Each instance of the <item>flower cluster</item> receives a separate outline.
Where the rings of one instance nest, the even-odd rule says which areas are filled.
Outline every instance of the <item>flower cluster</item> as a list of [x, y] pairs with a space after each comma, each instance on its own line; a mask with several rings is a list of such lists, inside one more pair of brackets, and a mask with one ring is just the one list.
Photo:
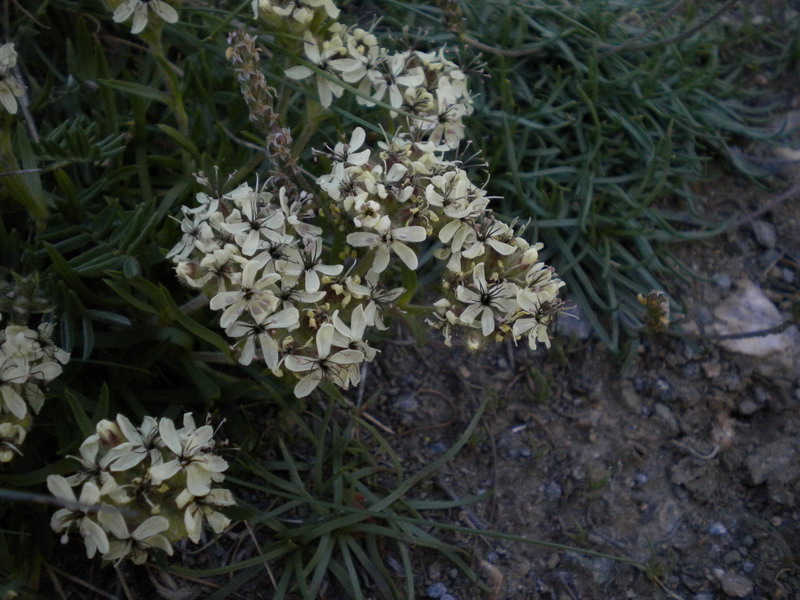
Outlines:
[[17, 102], [16, 98], [24, 95], [24, 87], [12, 76], [12, 70], [16, 66], [17, 58], [17, 53], [12, 42], [0, 46], [0, 102], [7, 111], [12, 114], [16, 114], [17, 110]]
[[326, 108], [345, 91], [342, 82], [357, 89], [359, 93], [357, 100], [360, 105], [374, 106], [377, 101], [389, 105], [392, 116], [402, 115], [404, 127], [419, 139], [425, 139], [438, 147], [455, 149], [464, 136], [463, 118], [471, 114], [473, 107], [465, 73], [453, 62], [446, 58], [443, 47], [435, 52], [411, 51], [392, 52], [380, 45], [376, 36], [363, 28], [349, 28], [336, 21], [324, 23], [315, 30], [310, 27], [321, 20], [337, 18], [339, 12], [330, 0], [253, 0], [255, 15], [266, 13], [303, 25], [305, 59], [316, 69], [303, 65], [291, 66], [285, 73], [287, 77], [297, 80], [315, 79], [321, 105]]
[[69, 357], [68, 353], [56, 346], [52, 339], [54, 323], [41, 323], [35, 331], [23, 325], [9, 325], [0, 332], [0, 463], [9, 462], [24, 440], [31, 421], [29, 410], [38, 415], [44, 403], [44, 387], [62, 373], [62, 365], [67, 364]]
[[[215, 533], [221, 533], [231, 522], [218, 509], [236, 504], [229, 490], [213, 486], [224, 479], [222, 472], [228, 468], [226, 461], [214, 453], [213, 428], [209, 425], [198, 427], [188, 412], [183, 418], [183, 428], [177, 429], [172, 419], [145, 417], [140, 427], [136, 427], [124, 416], [118, 415], [114, 421], [104, 420], [97, 424], [95, 432], [80, 445], [80, 470], [72, 476], [50, 475], [47, 481], [48, 489], [66, 506], [53, 514], [51, 524], [54, 531], [62, 534], [61, 543], [67, 543], [70, 532], [77, 530], [83, 537], [89, 559], [99, 552], [105, 560], [118, 561], [127, 557], [139, 565], [147, 560], [150, 549], [157, 548], [172, 556], [174, 542], [187, 537], [196, 544], [200, 541], [203, 521], [207, 522]], [[78, 495], [73, 488], [80, 488]]]
[[[326, 107], [349, 86], [357, 86], [361, 105], [385, 104], [400, 127], [377, 144], [368, 144], [365, 130], [357, 126], [345, 140], [316, 154], [326, 156], [331, 170], [315, 180], [322, 192], [320, 198], [274, 177], [258, 190], [245, 184], [228, 193], [199, 193], [197, 207], [183, 207], [182, 240], [166, 255], [174, 260], [179, 279], [210, 297], [210, 308], [221, 312], [220, 325], [235, 342], [233, 346], [242, 365], [260, 359], [278, 376], [286, 369], [299, 377], [294, 390], [298, 398], [308, 395], [325, 379], [346, 390], [361, 381], [361, 364], [372, 361], [376, 353], [364, 337], [370, 328], [385, 329], [384, 317], [406, 290], [385, 286], [392, 262], [416, 271], [421, 243], [442, 245], [434, 254], [446, 262], [448, 274], [443, 281], [444, 296], [435, 303], [429, 323], [442, 332], [448, 345], [460, 333], [469, 347], [479, 347], [483, 339], [527, 339], [530, 346], [549, 345], [547, 329], [563, 306], [556, 294], [563, 283], [537, 258], [541, 245], [530, 245], [516, 228], [493, 217], [485, 189], [472, 183], [463, 162], [444, 157], [457, 148], [464, 135], [462, 119], [473, 111], [465, 74], [440, 51], [389, 53], [371, 32], [331, 22], [339, 14], [330, 0], [253, 0], [254, 13], [275, 26], [304, 34], [304, 56], [315, 68], [299, 64], [285, 71], [288, 78], [300, 80], [315, 76], [321, 104]], [[331, 262], [324, 249], [324, 235], [344, 233], [349, 247]], [[325, 231], [311, 222], [317, 212], [327, 217]]]
[[430, 323], [443, 332], [448, 344], [454, 331], [465, 331], [468, 346], [478, 346], [477, 340], [491, 336], [498, 340], [527, 338], [532, 349], [540, 342], [549, 346], [547, 328], [562, 305], [556, 296], [563, 282], [555, 277], [553, 270], [537, 260], [541, 244], [531, 246], [513, 227], [498, 220], [488, 207], [489, 199], [484, 189], [473, 184], [460, 161], [446, 159], [435, 145], [398, 136], [379, 143], [377, 149], [364, 148], [365, 134], [361, 128], [356, 128], [348, 144], [341, 143], [328, 152], [332, 165], [331, 171], [316, 180], [332, 203], [331, 211], [343, 217], [342, 227], [356, 230], [346, 237], [351, 246], [370, 250], [365, 259], [373, 278], [385, 270], [393, 254], [410, 269], [417, 269], [417, 255], [408, 245], [434, 237], [443, 245], [434, 255], [445, 261], [449, 274], [444, 281], [445, 296], [435, 303], [437, 318]]
[[308, 222], [314, 213], [308, 209], [315, 199], [304, 192], [292, 199], [282, 186], [275, 194], [264, 187], [258, 191], [245, 184], [218, 198], [200, 192], [198, 208], [184, 208], [183, 238], [168, 254], [177, 264], [176, 272], [184, 283], [203, 290], [210, 298], [210, 308], [221, 312], [220, 324], [235, 342], [239, 362], [248, 364], [258, 357], [277, 375], [283, 367], [299, 376], [294, 394], [305, 397], [325, 379], [345, 389], [360, 382], [360, 363], [372, 361], [376, 353], [363, 338], [368, 328], [386, 329], [382, 315], [405, 290], [383, 288], [381, 278], [395, 258], [412, 271], [418, 267], [416, 244], [437, 238], [442, 245], [435, 255], [446, 262], [449, 273], [444, 282], [445, 295], [434, 305], [438, 311], [430, 323], [442, 332], [448, 345], [454, 333], [463, 332], [468, 346], [477, 347], [481, 339], [527, 339], [532, 349], [539, 343], [549, 344], [547, 329], [562, 306], [556, 295], [563, 284], [538, 258], [539, 244], [531, 246], [513, 227], [496, 219], [488, 207], [489, 199], [484, 189], [473, 184], [459, 161], [445, 159], [433, 144], [396, 137], [367, 148], [365, 130], [356, 128], [348, 141], [328, 150], [332, 170], [316, 180], [329, 199], [330, 223], [348, 233], [346, 240], [360, 260], [346, 273], [344, 265], [323, 262], [322, 229]]
[[256, 357], [277, 374], [283, 366], [301, 378], [294, 391], [298, 397], [306, 396], [325, 378], [346, 389], [360, 380], [359, 363], [372, 360], [376, 352], [362, 339], [367, 326], [382, 326], [380, 310], [402, 293], [402, 289], [389, 292], [366, 288], [358, 277], [345, 277], [343, 264], [327, 264], [323, 259], [324, 248], [320, 228], [308, 222], [315, 214], [307, 208], [314, 198], [302, 191], [292, 198], [284, 186], [274, 193], [265, 187], [257, 190], [245, 184], [217, 199], [205, 193], [198, 194], [199, 206], [191, 209], [184, 207], [183, 238], [167, 255], [177, 263], [177, 273], [184, 283], [203, 290], [210, 298], [210, 308], [221, 311], [220, 324], [229, 336], [237, 340], [234, 346], [241, 364], [250, 364]]

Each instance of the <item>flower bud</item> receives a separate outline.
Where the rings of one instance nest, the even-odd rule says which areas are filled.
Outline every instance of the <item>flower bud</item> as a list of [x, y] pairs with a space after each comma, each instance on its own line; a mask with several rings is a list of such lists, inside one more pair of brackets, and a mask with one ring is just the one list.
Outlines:
[[97, 423], [96, 432], [103, 444], [113, 447], [125, 441], [125, 439], [119, 427], [115, 422], [104, 419]]

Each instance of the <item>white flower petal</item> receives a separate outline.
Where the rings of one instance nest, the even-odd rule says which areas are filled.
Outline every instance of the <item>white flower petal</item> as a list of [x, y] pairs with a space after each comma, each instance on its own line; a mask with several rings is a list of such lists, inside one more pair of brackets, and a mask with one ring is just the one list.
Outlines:
[[180, 456], [182, 450], [182, 446], [173, 421], [167, 418], [162, 418], [159, 423], [159, 433], [161, 438], [165, 444], [176, 456]]
[[319, 384], [323, 376], [321, 370], [315, 370], [310, 373], [300, 380], [295, 387], [294, 391], [296, 398], [301, 398], [310, 394]]
[[103, 527], [119, 539], [127, 538], [129, 534], [126, 522], [119, 509], [110, 505], [102, 504], [97, 515], [98, 520]]
[[347, 238], [347, 243], [352, 246], [357, 247], [370, 247], [376, 244], [380, 239], [378, 235], [374, 233], [364, 232], [356, 232], [348, 235]]
[[305, 79], [313, 75], [314, 73], [312, 70], [305, 66], [300, 65], [289, 68], [284, 73], [288, 78], [296, 80], [300, 80]]
[[175, 23], [178, 19], [178, 14], [174, 8], [165, 2], [158, 0], [150, 0], [150, 4], [157, 15], [167, 23]]
[[391, 245], [392, 249], [406, 266], [411, 270], [416, 270], [418, 263], [417, 255], [413, 250], [401, 242], [395, 240]]
[[167, 530], [169, 527], [169, 522], [166, 518], [159, 516], [151, 516], [135, 529], [132, 534], [132, 537], [137, 540], [144, 540], [150, 537]]
[[76, 497], [66, 478], [60, 475], [49, 475], [47, 478], [47, 486], [52, 495], [63, 500], [70, 502], [76, 502]]

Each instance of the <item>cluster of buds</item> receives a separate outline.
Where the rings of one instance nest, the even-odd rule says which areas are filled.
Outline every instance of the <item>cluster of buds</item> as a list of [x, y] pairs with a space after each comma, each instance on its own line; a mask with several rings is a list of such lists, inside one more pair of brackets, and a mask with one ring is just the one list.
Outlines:
[[[214, 429], [209, 425], [197, 427], [188, 412], [183, 418], [183, 427], [178, 430], [171, 419], [146, 417], [138, 429], [123, 415], [118, 415], [115, 421], [103, 420], [96, 425], [96, 433], [87, 438], [80, 447], [80, 457], [74, 457], [80, 464], [79, 472], [69, 477], [50, 475], [47, 481], [48, 490], [66, 506], [52, 515], [51, 526], [54, 531], [62, 534], [61, 543], [67, 543], [70, 532], [77, 530], [84, 539], [87, 555], [91, 559], [98, 551], [107, 561], [119, 561], [127, 557], [137, 564], [145, 563], [151, 549], [160, 549], [172, 556], [174, 542], [187, 538], [197, 544], [200, 540], [203, 522], [207, 522], [215, 533], [221, 533], [231, 521], [218, 510], [235, 503], [229, 490], [212, 486], [224, 480], [223, 472], [228, 468], [226, 461], [214, 453]], [[73, 488], [80, 488], [78, 495]]]
[[19, 446], [24, 440], [31, 424], [30, 410], [37, 415], [45, 402], [44, 387], [62, 373], [62, 365], [67, 364], [69, 357], [68, 353], [56, 346], [52, 339], [54, 323], [42, 323], [34, 330], [24, 325], [9, 325], [0, 332], [0, 463], [9, 462], [19, 450]]
[[465, 73], [456, 64], [445, 57], [443, 47], [435, 52], [408, 51], [394, 52], [381, 46], [373, 32], [360, 28], [349, 28], [337, 21], [338, 11], [330, 0], [253, 0], [254, 13], [282, 17], [283, 22], [299, 23], [303, 28], [305, 59], [318, 70], [302, 65], [292, 66], [284, 72], [288, 78], [298, 80], [315, 79], [320, 103], [326, 108], [345, 92], [341, 82], [358, 89], [357, 103], [366, 106], [375, 106], [376, 101], [388, 104], [393, 118], [401, 116], [400, 123], [418, 139], [425, 139], [438, 147], [455, 149], [464, 136], [463, 118], [471, 114], [473, 107]]

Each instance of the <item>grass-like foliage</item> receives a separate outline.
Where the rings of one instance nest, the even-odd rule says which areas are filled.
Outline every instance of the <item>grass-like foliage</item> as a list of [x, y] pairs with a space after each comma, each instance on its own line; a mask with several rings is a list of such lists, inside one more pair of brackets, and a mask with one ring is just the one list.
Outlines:
[[[478, 424], [487, 402], [483, 402], [456, 444], [416, 474], [406, 476], [402, 462], [380, 431], [357, 414], [340, 411], [332, 401], [323, 413], [310, 420], [292, 407], [283, 407], [284, 425], [274, 428], [268, 456], [246, 453], [239, 458], [245, 478], [233, 480], [243, 489], [242, 513], [260, 541], [253, 557], [212, 569], [175, 569], [178, 574], [209, 577], [235, 572], [238, 576], [211, 597], [220, 598], [247, 585], [255, 577], [263, 578], [265, 569], [270, 572], [278, 599], [293, 593], [310, 600], [324, 595], [369, 598], [368, 589], [384, 598], [414, 597], [415, 569], [419, 569], [419, 549], [428, 548], [446, 556], [478, 584], [463, 551], [442, 541], [430, 532], [431, 523], [419, 513], [452, 508], [481, 498], [455, 502], [412, 500], [409, 494], [416, 484], [433, 475], [467, 443]], [[338, 396], [332, 386], [326, 387], [333, 400]], [[403, 592], [396, 582], [402, 581]]]
[[[669, 243], [713, 234], [722, 225], [697, 218], [685, 209], [694, 201], [689, 184], [703, 177], [709, 160], [717, 159], [748, 176], [763, 176], [765, 172], [730, 148], [775, 136], [766, 125], [775, 106], [764, 99], [763, 82], [798, 60], [798, 43], [791, 22], [779, 27], [779, 20], [755, 26], [747, 4], [684, 2], [591, 0], [571, 3], [540, 0], [517, 2], [494, 1], [463, 4], [463, 21], [447, 2], [437, 3], [442, 9], [414, 3], [401, 21], [436, 31], [436, 23], [449, 22], [452, 34], [437, 32], [434, 39], [465, 43], [465, 54], [480, 53], [487, 66], [469, 136], [482, 151], [491, 170], [490, 190], [503, 196], [501, 211], [508, 217], [530, 218], [535, 237], [545, 244], [547, 260], [555, 266], [595, 333], [614, 349], [644, 325], [637, 294], [664, 288], [665, 277], [686, 271], [671, 259]], [[688, 202], [662, 202], [669, 197]]]
[[[754, 64], [764, 69], [795, 62], [799, 45], [766, 26], [703, 23], [714, 10], [699, 3], [636, 2], [530, 0], [465, 3], [343, 2], [341, 22], [373, 30], [334, 29], [332, 2], [271, 2], [295, 21], [265, 9], [255, 19], [250, 0], [213, 2], [166, 0], [32, 0], [7, 2], [0, 16], [0, 311], [0, 594], [50, 598], [59, 565], [68, 560], [50, 526], [51, 513], [62, 507], [60, 528], [73, 546], [89, 536], [102, 555], [105, 536], [117, 531], [115, 559], [129, 549], [141, 561], [150, 559], [148, 539], [200, 537], [203, 517], [223, 529], [229, 517], [248, 554], [223, 533], [216, 540], [229, 558], [213, 567], [187, 559], [179, 568], [156, 549], [157, 566], [183, 576], [208, 578], [214, 600], [271, 579], [275, 598], [336, 596], [413, 598], [418, 587], [412, 547], [443, 553], [475, 581], [468, 555], [436, 537], [436, 529], [467, 530], [430, 519], [462, 502], [415, 500], [415, 486], [453, 457], [477, 428], [481, 406], [453, 447], [416, 474], [408, 474], [392, 443], [337, 389], [359, 386], [361, 361], [376, 356], [363, 331], [401, 314], [417, 335], [425, 317], [441, 332], [479, 349], [487, 338], [549, 344], [548, 327], [560, 308], [558, 272], [599, 336], [615, 350], [644, 317], [635, 295], [660, 288], [670, 262], [667, 242], [710, 234], [715, 227], [663, 200], [694, 201], [688, 186], [716, 156], [751, 176], [759, 173], [729, 151], [734, 141], [763, 139], [753, 93], [744, 91]], [[168, 514], [194, 511], [184, 530], [143, 513], [137, 516], [143, 531], [120, 526], [127, 490], [105, 486], [121, 455], [137, 476], [125, 485], [139, 502], [183, 498]], [[323, 37], [340, 42], [339, 59], [354, 35], [356, 53], [387, 45], [393, 67], [359, 82], [353, 60], [331, 67], [320, 58]], [[277, 283], [307, 299], [298, 311], [288, 293], [280, 298], [286, 332], [271, 348], [264, 307], [251, 304], [254, 273], [271, 316], [278, 314]], [[229, 464], [226, 482], [239, 504], [215, 514], [202, 492], [221, 479], [210, 458], [214, 444], [216, 465]], [[444, 290], [436, 309], [408, 304], [414, 291], [435, 280]], [[167, 423], [156, 453], [125, 423]], [[273, 256], [252, 256], [267, 243], [244, 222], [257, 217], [282, 249]], [[93, 583], [72, 579], [75, 585], [117, 586], [117, 573], [107, 560]], [[208, 244], [180, 250], [196, 216]], [[203, 261], [221, 249], [236, 257], [214, 274]], [[491, 177], [485, 189], [469, 181], [485, 159]], [[123, 509], [113, 517], [98, 507], [112, 492]], [[438, 53], [444, 43], [459, 50], [461, 67]], [[363, 196], [338, 202], [350, 183]], [[463, 136], [475, 146], [452, 158]], [[72, 502], [71, 485], [90, 490]], [[432, 269], [433, 257], [447, 262], [447, 271]], [[230, 289], [211, 288], [228, 275]], [[252, 335], [234, 344], [236, 329]], [[152, 462], [133, 462], [141, 450]], [[468, 159], [476, 145], [484, 155]]]

